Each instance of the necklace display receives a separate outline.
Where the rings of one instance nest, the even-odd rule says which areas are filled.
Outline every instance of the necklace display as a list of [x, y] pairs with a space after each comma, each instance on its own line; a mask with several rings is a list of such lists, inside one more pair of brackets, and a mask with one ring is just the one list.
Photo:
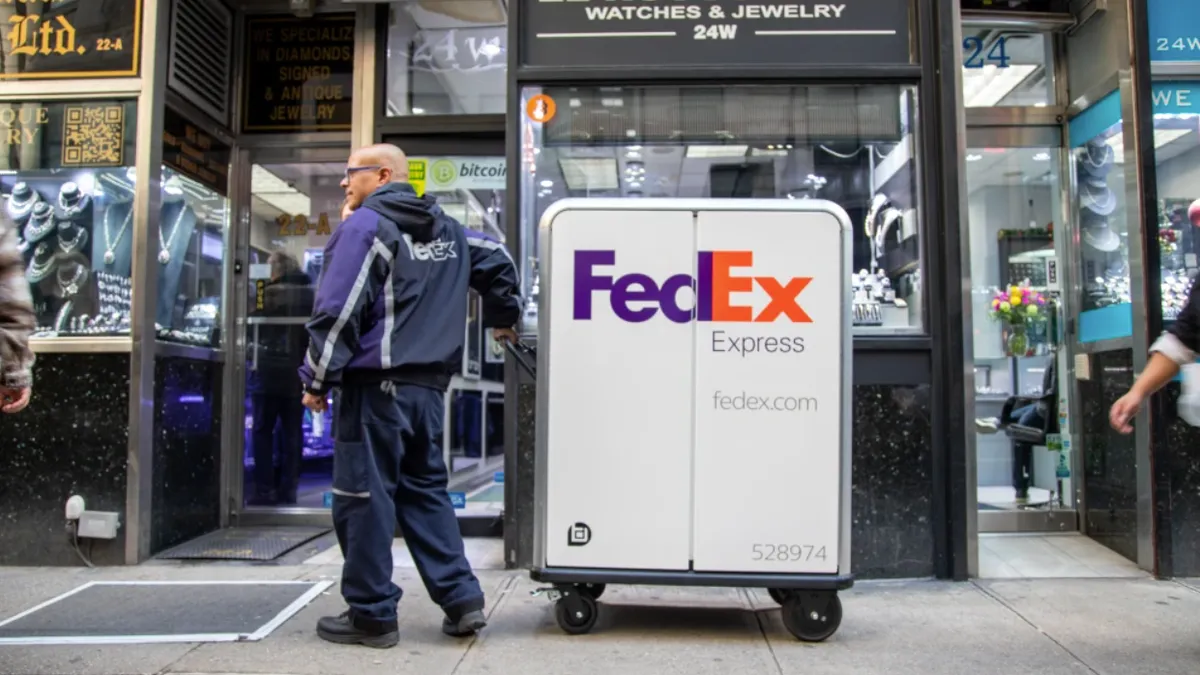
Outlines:
[[38, 244], [31, 259], [26, 271], [26, 276], [29, 282], [36, 284], [47, 278], [53, 267], [55, 257], [51, 248], [44, 242]]
[[69, 269], [69, 265], [64, 265], [59, 267], [56, 273], [56, 279], [63, 297], [67, 299], [71, 298], [79, 293], [80, 289], [87, 279], [89, 274], [86, 265], [75, 263], [75, 272], [68, 277], [63, 273]]
[[[64, 254], [68, 254], [77, 251], [87, 242], [88, 236], [87, 231], [81, 227], [76, 226], [69, 221], [65, 221], [59, 225], [58, 247]], [[72, 230], [75, 232], [66, 239], [66, 233]]]
[[62, 185], [57, 199], [58, 205], [66, 217], [71, 217], [78, 214], [84, 210], [88, 204], [90, 199], [87, 195], [82, 193], [74, 182], [67, 182]]
[[33, 210], [33, 212], [25, 226], [24, 231], [25, 241], [31, 244], [39, 241], [48, 235], [54, 228], [55, 224], [50, 207], [43, 202], [39, 202]]
[[19, 182], [15, 184], [7, 204], [7, 212], [13, 219], [19, 221], [28, 216], [34, 207], [40, 200], [39, 194], [33, 190], [24, 182]]
[[103, 223], [103, 229], [105, 248], [105, 252], [103, 258], [105, 265], [110, 266], [116, 262], [115, 247], [122, 239], [131, 222], [133, 211], [132, 207], [129, 209], [121, 227], [116, 236], [115, 240], [110, 239], [110, 217], [112, 213], [112, 205], [105, 212]]
[[161, 226], [159, 229], [160, 251], [158, 257], [159, 264], [166, 265], [171, 261], [170, 249], [178, 232], [180, 224], [186, 212], [186, 206], [182, 206], [175, 218], [169, 234], [165, 240], [163, 234]]

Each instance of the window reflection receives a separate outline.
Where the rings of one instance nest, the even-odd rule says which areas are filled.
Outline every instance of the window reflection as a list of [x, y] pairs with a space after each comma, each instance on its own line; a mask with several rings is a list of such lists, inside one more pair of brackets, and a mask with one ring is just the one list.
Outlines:
[[445, 114], [504, 114], [506, 97], [507, 13], [505, 5], [498, 0], [407, 0], [391, 4], [389, 11], [386, 62], [386, 116]]
[[540, 125], [524, 119], [521, 222], [523, 245], [522, 277], [530, 300], [523, 329], [534, 333], [540, 287], [537, 271], [537, 223], [550, 204], [568, 197], [825, 199], [839, 204], [848, 213], [853, 227], [853, 278], [845, 280], [855, 292], [855, 328], [861, 331], [907, 332], [922, 329], [915, 91], [897, 86], [826, 86], [818, 87], [680, 87], [526, 88], [521, 109], [545, 96], [554, 101], [555, 116]]

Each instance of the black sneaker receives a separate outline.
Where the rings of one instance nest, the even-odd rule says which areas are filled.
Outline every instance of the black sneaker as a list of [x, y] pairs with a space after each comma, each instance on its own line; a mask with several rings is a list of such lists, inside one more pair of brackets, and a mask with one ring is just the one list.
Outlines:
[[465, 637], [470, 636], [486, 626], [487, 622], [483, 612], [479, 610], [475, 610], [466, 613], [456, 621], [453, 620], [448, 616], [444, 618], [442, 629], [444, 634], [454, 637]]
[[352, 615], [349, 610], [336, 617], [324, 617], [319, 620], [317, 627], [318, 636], [330, 642], [341, 644], [359, 644], [374, 648], [389, 648], [397, 645], [399, 637], [397, 621], [380, 621]]

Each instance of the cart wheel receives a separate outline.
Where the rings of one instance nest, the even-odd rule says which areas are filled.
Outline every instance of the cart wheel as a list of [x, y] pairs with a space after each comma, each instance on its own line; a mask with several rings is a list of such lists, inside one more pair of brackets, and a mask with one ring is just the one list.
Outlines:
[[598, 599], [602, 596], [606, 589], [606, 584], [600, 583], [583, 583], [581, 584], [577, 584], [575, 587], [578, 592], [589, 596], [593, 599]]
[[842, 605], [836, 593], [828, 593], [794, 592], [787, 597], [783, 605], [782, 616], [785, 627], [797, 639], [809, 642], [820, 642], [833, 635], [840, 625], [842, 617]]
[[771, 598], [780, 605], [784, 605], [791, 594], [790, 589], [770, 588], [767, 590]]
[[555, 607], [555, 614], [558, 625], [565, 632], [572, 635], [578, 635], [588, 633], [594, 626], [598, 617], [598, 610], [596, 602], [591, 596], [583, 593], [574, 593], [557, 600]]

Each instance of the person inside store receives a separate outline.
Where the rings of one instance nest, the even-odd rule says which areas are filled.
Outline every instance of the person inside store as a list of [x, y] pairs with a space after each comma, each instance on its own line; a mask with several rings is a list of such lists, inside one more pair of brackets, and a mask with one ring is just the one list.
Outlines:
[[1127, 392], [1113, 404], [1110, 410], [1110, 425], [1119, 432], [1127, 435], [1133, 431], [1132, 420], [1138, 413], [1148, 397], [1159, 390], [1175, 377], [1186, 364], [1195, 363], [1200, 349], [1200, 284], [1193, 283], [1185, 305], [1178, 317], [1150, 347], [1150, 357], [1145, 368]]
[[29, 339], [35, 328], [35, 316], [24, 264], [19, 246], [16, 226], [4, 215], [0, 215], [0, 411], [7, 413], [16, 413], [26, 408], [30, 402], [32, 378], [31, 373], [34, 358]]
[[[254, 494], [247, 499], [250, 505], [296, 505], [299, 473], [303, 452], [303, 425], [302, 384], [296, 372], [303, 361], [308, 342], [307, 333], [298, 326], [266, 323], [257, 327], [256, 366], [249, 379], [248, 387], [252, 408], [252, 440], [254, 460]], [[295, 257], [277, 249], [268, 256], [270, 276], [262, 290], [262, 307], [257, 316], [284, 318], [309, 316], [315, 301], [310, 278], [301, 268]], [[275, 433], [277, 423], [279, 427], [278, 444]]]
[[300, 373], [304, 388], [303, 404], [317, 414], [325, 410], [331, 388], [339, 389], [334, 402], [333, 521], [344, 562], [341, 591], [350, 609], [339, 616], [319, 619], [318, 636], [332, 642], [386, 648], [398, 643], [397, 605], [403, 591], [393, 582], [392, 544], [397, 523], [431, 599], [444, 610], [443, 633], [458, 637], [471, 635], [486, 625], [484, 593], [466, 557], [457, 519], [447, 491], [448, 475], [441, 446], [444, 414], [443, 396], [462, 359], [469, 287], [483, 296], [485, 324], [499, 340], [516, 341], [515, 327], [523, 312], [517, 268], [503, 244], [467, 228], [441, 210], [434, 198], [418, 195], [409, 181], [405, 154], [393, 145], [377, 144], [353, 152], [342, 179], [349, 215], [335, 230], [326, 246], [312, 316], [307, 325], [310, 342]]

